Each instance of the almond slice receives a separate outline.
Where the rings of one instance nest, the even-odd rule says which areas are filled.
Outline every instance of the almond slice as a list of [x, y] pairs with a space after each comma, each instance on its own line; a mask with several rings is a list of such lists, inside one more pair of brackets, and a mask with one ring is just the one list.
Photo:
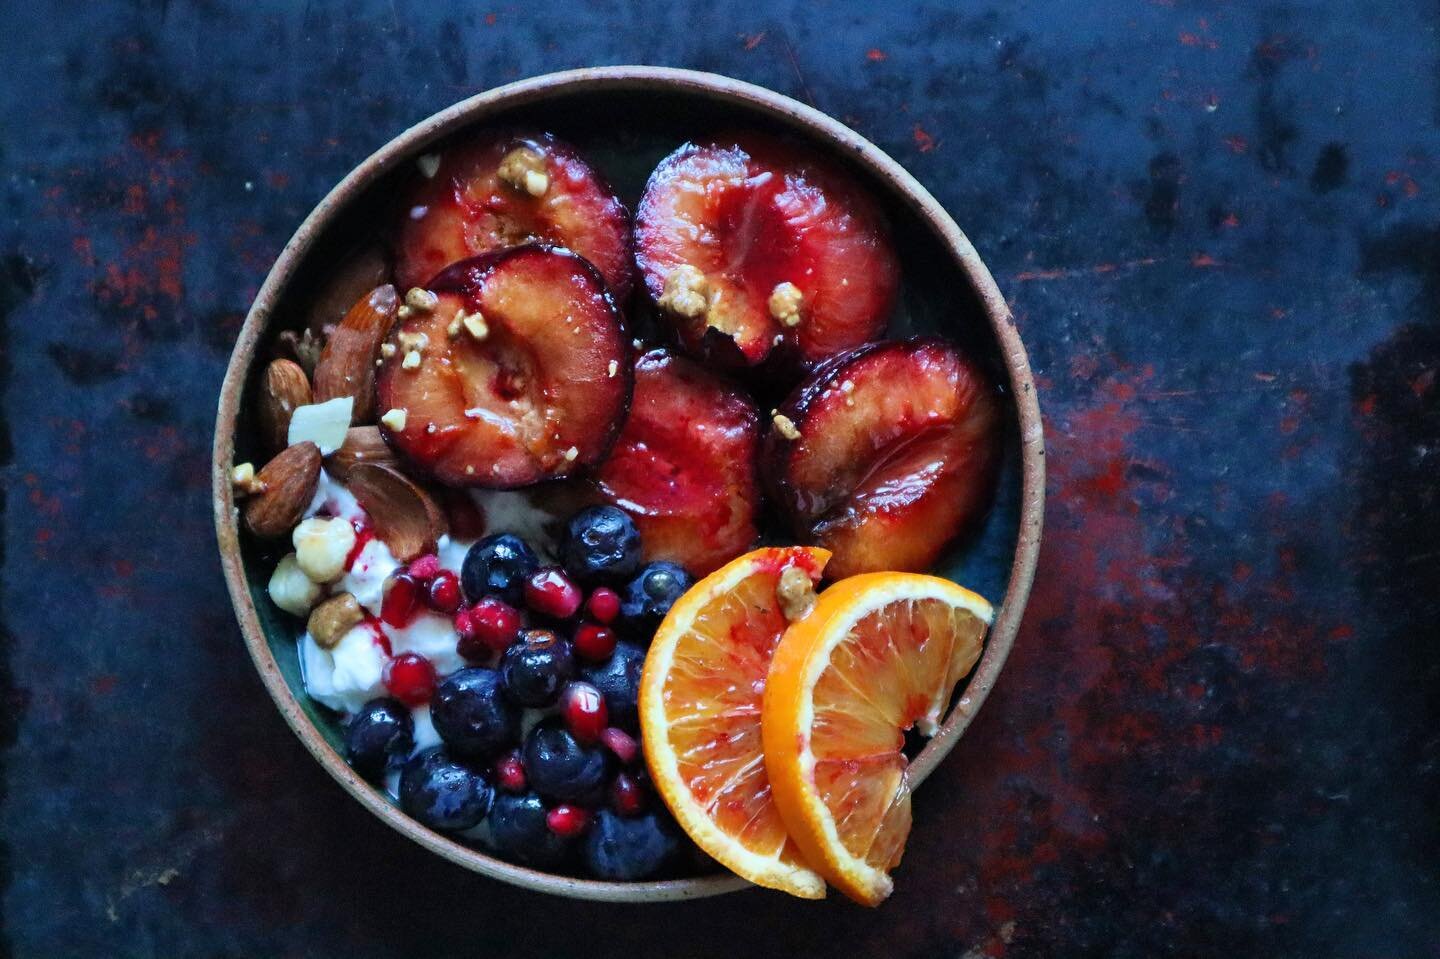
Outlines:
[[330, 473], [343, 483], [348, 481], [349, 472], [353, 467], [362, 462], [396, 466], [398, 461], [393, 451], [385, 442], [378, 426], [352, 426], [347, 432], [344, 443], [329, 459], [328, 468]]
[[376, 360], [380, 344], [394, 323], [399, 305], [399, 298], [395, 288], [388, 284], [375, 288], [355, 302], [338, 325], [330, 334], [315, 370], [314, 393], [317, 402], [348, 396], [354, 398], [351, 425], [373, 423], [376, 415], [374, 381]]
[[274, 454], [288, 446], [288, 430], [293, 413], [297, 408], [311, 403], [312, 393], [309, 379], [304, 370], [298, 363], [287, 359], [275, 359], [267, 367], [262, 377], [256, 404], [256, 413], [261, 442], [267, 453]]
[[393, 466], [370, 462], [354, 464], [348, 471], [346, 482], [348, 488], [368, 514], [376, 534], [399, 560], [408, 561], [435, 548], [438, 537], [446, 531], [445, 515], [433, 498], [418, 485]]
[[322, 459], [319, 449], [315, 444], [307, 442], [287, 447], [270, 461], [256, 476], [257, 485], [263, 485], [263, 491], [247, 499], [242, 507], [245, 525], [256, 535], [263, 538], [276, 538], [288, 536], [301, 519], [314, 496], [318, 483]]

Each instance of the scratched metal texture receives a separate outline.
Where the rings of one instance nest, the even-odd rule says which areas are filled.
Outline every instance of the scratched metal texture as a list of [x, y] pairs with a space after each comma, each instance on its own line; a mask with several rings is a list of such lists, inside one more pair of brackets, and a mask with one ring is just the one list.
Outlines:
[[[1440, 154], [1436, 8], [1430, 3], [1121, 0], [901, 5], [784, 2], [586, 3], [79, 3], [3, 0], [5, 81], [0, 82], [0, 312], [3, 767], [3, 951], [22, 956], [811, 956], [1440, 956]], [[842, 118], [897, 157], [955, 213], [1011, 298], [1041, 385], [1051, 468], [1046, 536], [1031, 609], [1007, 670], [976, 724], [916, 801], [916, 829], [892, 900], [876, 912], [752, 892], [700, 903], [630, 908], [546, 899], [470, 876], [407, 844], [342, 795], [283, 726], [246, 660], [215, 559], [206, 475], [215, 397], [237, 325], [274, 255], [328, 187], [385, 139], [445, 104], [504, 81], [561, 68], [629, 61], [704, 68], [767, 85]]]

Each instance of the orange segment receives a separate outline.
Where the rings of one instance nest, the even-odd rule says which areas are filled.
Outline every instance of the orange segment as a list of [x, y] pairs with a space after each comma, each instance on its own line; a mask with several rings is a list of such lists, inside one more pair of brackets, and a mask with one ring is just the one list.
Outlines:
[[911, 573], [874, 573], [844, 579], [821, 594], [813, 612], [789, 627], [773, 655], [762, 707], [762, 740], [774, 800], [788, 833], [806, 861], [844, 893], [862, 904], [876, 905], [891, 893], [890, 870], [898, 865], [912, 823], [903, 733], [912, 727], [929, 736], [937, 730], [955, 686], [976, 664], [994, 611], [983, 598], [947, 580]]
[[823, 898], [824, 880], [804, 864], [774, 806], [762, 748], [761, 703], [772, 654], [788, 624], [775, 591], [783, 570], [796, 565], [816, 583], [830, 554], [821, 548], [765, 548], [741, 556], [699, 582], [674, 605], [653, 639], [643, 670], [639, 703], [645, 755], [654, 783], [680, 825], [707, 854], [751, 882], [806, 898]]

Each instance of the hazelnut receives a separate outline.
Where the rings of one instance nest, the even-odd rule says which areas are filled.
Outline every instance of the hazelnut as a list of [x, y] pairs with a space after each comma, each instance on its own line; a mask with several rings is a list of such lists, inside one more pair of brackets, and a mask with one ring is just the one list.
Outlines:
[[320, 587], [299, 568], [296, 553], [289, 553], [280, 560], [271, 576], [267, 589], [272, 600], [281, 610], [296, 616], [306, 616], [322, 592]]
[[356, 532], [349, 522], [340, 518], [312, 518], [303, 521], [295, 529], [292, 535], [292, 542], [296, 551], [296, 560], [301, 570], [312, 580], [318, 583], [329, 583], [339, 578], [345, 572], [345, 562], [356, 541]]

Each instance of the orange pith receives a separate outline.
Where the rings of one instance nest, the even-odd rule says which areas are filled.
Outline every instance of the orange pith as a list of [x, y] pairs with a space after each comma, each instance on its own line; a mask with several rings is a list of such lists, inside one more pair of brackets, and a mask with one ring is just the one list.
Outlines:
[[844, 579], [822, 594], [813, 613], [789, 627], [773, 657], [763, 704], [762, 735], [774, 801], [789, 834], [806, 861], [845, 894], [867, 905], [876, 905], [891, 892], [890, 870], [899, 864], [911, 823], [908, 761], [902, 751], [905, 731], [913, 726], [928, 735], [937, 729], [956, 683], [975, 666], [992, 612], [985, 600], [946, 580], [909, 573], [875, 573]]
[[659, 628], [648, 652], [641, 683], [640, 710], [645, 753], [654, 783], [681, 826], [702, 849], [725, 866], [754, 883], [808, 898], [822, 898], [825, 884], [800, 858], [773, 803], [762, 747], [761, 707], [771, 656], [788, 624], [775, 592], [780, 576], [788, 566], [798, 566], [817, 582], [830, 553], [818, 548], [793, 547], [759, 549], [736, 559], [701, 581], [677, 602]]

